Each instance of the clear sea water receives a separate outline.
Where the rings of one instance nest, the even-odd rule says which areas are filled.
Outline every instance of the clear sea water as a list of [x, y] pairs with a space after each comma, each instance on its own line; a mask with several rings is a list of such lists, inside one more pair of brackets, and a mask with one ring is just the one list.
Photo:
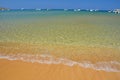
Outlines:
[[28, 41], [32, 43], [40, 43], [41, 41], [47, 43], [56, 43], [65, 44], [88, 45], [93, 45], [106, 46], [119, 47], [120, 45], [120, 15], [118, 14], [110, 13], [106, 11], [96, 11], [98, 12], [82, 11], [76, 12], [72, 10], [65, 11], [61, 9], [59, 10], [52, 10], [48, 11], [43, 9], [44, 10], [39, 11], [35, 10], [30, 9], [32, 10], [16, 10], [4, 11], [0, 11], [0, 37], [1, 35], [0, 41], [2, 42], [6, 41], [11, 42], [28, 42]]
[[[120, 62], [120, 14], [110, 13], [106, 10], [92, 11], [92, 12], [84, 10], [80, 11], [75, 11], [71, 9], [65, 11], [62, 9], [58, 9], [48, 10], [44, 9], [40, 10], [30, 9], [25, 9], [23, 10], [14, 10], [4, 11], [0, 11], [0, 55], [2, 55], [5, 53], [15, 52], [13, 51], [19, 52], [19, 54], [23, 52], [34, 51], [34, 49], [30, 50], [31, 48], [28, 49], [28, 45], [26, 49], [22, 51], [23, 48], [26, 48], [24, 47], [17, 47], [22, 49], [19, 49], [21, 50], [16, 49], [15, 44], [22, 44], [39, 45], [51, 45], [60, 46], [58, 45], [67, 46], [83, 46], [95, 48], [109, 48], [107, 52], [107, 50], [103, 53], [101, 53], [108, 56], [103, 56], [107, 58], [114, 61], [106, 63], [102, 62], [102, 66], [104, 64], [108, 66], [107, 64], [109, 63], [115, 65]], [[50, 46], [48, 52], [47, 50], [48, 54], [54, 48], [57, 50], [57, 48], [51, 46]], [[65, 47], [67, 51], [68, 50], [72, 51], [72, 48]], [[103, 49], [97, 49], [99, 54], [100, 50], [105, 50]], [[94, 54], [95, 52], [94, 50], [93, 52], [89, 50], [90, 52]], [[73, 52], [69, 53], [70, 53], [73, 58]], [[79, 53], [80, 52], [78, 47], [77, 49]], [[64, 57], [66, 58], [67, 55], [66, 53]], [[99, 59], [102, 60], [101, 56], [97, 58], [101, 58]], [[111, 49], [116, 49], [114, 50], [113, 50], [113, 54]], [[41, 52], [39, 47], [40, 50], [35, 52]], [[120, 64], [119, 66], [117, 65], [120, 70]], [[63, 57], [64, 54], [60, 54]], [[68, 58], [73, 60], [75, 60], [72, 58]], [[86, 59], [87, 61], [87, 58], [83, 59], [85, 60]], [[109, 54], [111, 55], [106, 55]]]

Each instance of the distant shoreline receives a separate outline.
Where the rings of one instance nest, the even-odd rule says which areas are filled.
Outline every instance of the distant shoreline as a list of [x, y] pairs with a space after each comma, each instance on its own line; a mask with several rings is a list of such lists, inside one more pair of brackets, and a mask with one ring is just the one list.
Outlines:
[[9, 8], [6, 8], [0, 7], [0, 10], [9, 10]]
[[30, 9], [43, 10], [43, 9], [52, 10], [73, 10], [77, 11], [86, 10], [90, 11], [88, 10], [94, 11], [103, 10], [108, 11], [112, 11], [120, 9], [120, 7], [114, 8], [103, 9], [99, 8], [85, 8], [79, 7], [73, 8], [67, 7], [69, 8], [55, 8], [57, 7], [52, 8], [48, 7], [44, 8], [40, 7], [29, 8], [21, 7], [17, 8], [15, 7], [11, 8], [13, 7], [9, 8], [11, 7], [0, 6], [0, 10], [4, 10], [9, 9], [14, 10], [18, 9], [16, 10], [21, 9], [23, 10], [26, 9], [24, 10], [28, 9], [26, 10]]

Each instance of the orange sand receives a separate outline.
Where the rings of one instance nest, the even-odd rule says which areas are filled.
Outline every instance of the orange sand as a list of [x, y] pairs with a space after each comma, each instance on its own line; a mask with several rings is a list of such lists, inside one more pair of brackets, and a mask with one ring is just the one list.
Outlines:
[[77, 66], [78, 65], [74, 66], [70, 67], [70, 66], [59, 64], [44, 64], [34, 63], [19, 61], [11, 61], [4, 59], [0, 59], [0, 80], [120, 80], [120, 72], [111, 72], [97, 71], [92, 69], [84, 68]]

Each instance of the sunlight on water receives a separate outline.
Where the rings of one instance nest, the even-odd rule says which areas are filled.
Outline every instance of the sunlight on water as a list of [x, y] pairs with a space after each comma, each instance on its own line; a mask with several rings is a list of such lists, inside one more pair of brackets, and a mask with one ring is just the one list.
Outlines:
[[[0, 12], [0, 54], [31, 54], [51, 54], [60, 58], [66, 58], [70, 60], [72, 60], [79, 63], [81, 61], [95, 62], [95, 60], [98, 61], [108, 61], [108, 63], [111, 61], [115, 61], [119, 63], [120, 61], [120, 15], [118, 14], [111, 13], [105, 12], [92, 12], [82, 11], [78, 12], [70, 11], [41, 11], [29, 10], [27, 11], [14, 10], [10, 11], [6, 11]], [[89, 65], [91, 65], [95, 67], [96, 65], [90, 63]], [[106, 69], [102, 67], [97, 69]], [[102, 63], [98, 64], [99, 65]]]

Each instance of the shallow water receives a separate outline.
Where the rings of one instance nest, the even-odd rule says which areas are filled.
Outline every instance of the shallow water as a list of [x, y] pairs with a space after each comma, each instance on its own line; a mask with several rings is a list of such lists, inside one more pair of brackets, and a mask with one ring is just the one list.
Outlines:
[[[77, 12], [73, 11], [69, 11], [55, 10], [49, 11], [41, 10], [43, 11], [29, 10], [22, 10], [24, 11], [18, 10], [12, 10], [8, 11], [0, 11], [0, 54], [5, 56], [9, 56], [7, 55], [10, 54], [15, 55], [13, 56], [27, 54], [32, 56], [34, 53], [34, 55], [47, 54], [53, 55], [59, 57], [60, 59], [63, 58], [71, 60], [77, 62], [85, 61], [86, 62], [90, 62], [90, 65], [95, 66], [91, 62], [95, 60], [100, 64], [103, 65], [103, 63], [107, 64], [112, 62], [116, 62], [120, 64], [120, 15], [118, 14], [111, 13], [98, 11], [99, 12], [93, 12], [83, 11]], [[102, 67], [97, 68], [101, 70], [104, 67], [105, 70], [106, 66], [102, 66]], [[120, 67], [118, 64], [117, 68], [119, 68]]]
[[0, 41], [3, 42], [12, 42], [39, 43], [49, 43], [73, 45], [80, 45], [95, 46], [99, 45], [97, 46], [119, 47], [120, 45], [120, 34], [120, 16], [118, 13], [117, 15], [113, 13], [103, 12], [91, 12], [83, 11], [79, 12], [69, 11], [41, 11], [29, 10], [23, 11], [17, 10], [19, 11], [8, 11], [0, 12], [0, 37], [1, 35]]

